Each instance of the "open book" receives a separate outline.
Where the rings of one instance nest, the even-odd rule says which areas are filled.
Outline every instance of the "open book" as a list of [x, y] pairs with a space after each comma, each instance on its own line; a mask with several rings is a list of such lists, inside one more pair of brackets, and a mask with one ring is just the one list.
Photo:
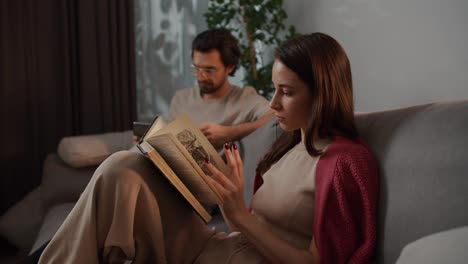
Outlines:
[[227, 173], [228, 167], [219, 154], [199, 129], [188, 117], [182, 116], [167, 124], [161, 116], [156, 118], [140, 141], [137, 146], [144, 155], [150, 159], [175, 188], [187, 201], [206, 223], [211, 220], [211, 216], [205, 208], [205, 206], [211, 206], [222, 202], [219, 194], [211, 183], [207, 179], [211, 174], [206, 167], [206, 158], [223, 173]]

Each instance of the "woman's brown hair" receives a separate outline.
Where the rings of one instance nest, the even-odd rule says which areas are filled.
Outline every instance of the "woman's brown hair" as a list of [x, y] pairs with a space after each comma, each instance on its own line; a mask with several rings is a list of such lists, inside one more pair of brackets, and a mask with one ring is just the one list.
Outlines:
[[[344, 136], [354, 140], [357, 136], [354, 120], [354, 113], [351, 68], [347, 55], [339, 43], [331, 37], [322, 33], [313, 33], [306, 35], [301, 35], [287, 41], [277, 48], [275, 54], [275, 59], [280, 61], [297, 74], [299, 78], [307, 84], [312, 101], [312, 112], [305, 133], [305, 145], [308, 152], [312, 157], [322, 154], [322, 150], [316, 149], [313, 141], [318, 138], [332, 138], [337, 135]], [[284, 154], [301, 141], [301, 133], [299, 129], [291, 132], [285, 132], [276, 140], [270, 152], [266, 154], [257, 167], [257, 173], [263, 174], [270, 166], [281, 158]]]

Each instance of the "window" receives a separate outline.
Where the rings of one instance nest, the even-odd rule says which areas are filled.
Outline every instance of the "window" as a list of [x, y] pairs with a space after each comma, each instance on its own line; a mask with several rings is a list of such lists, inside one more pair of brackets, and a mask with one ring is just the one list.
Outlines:
[[196, 0], [135, 0], [136, 67], [137, 89], [137, 108], [138, 120], [145, 121], [151, 121], [156, 114], [162, 114], [167, 112], [172, 97], [176, 90], [194, 86], [194, 80], [191, 67], [191, 42], [196, 35], [207, 28], [203, 14], [207, 11], [208, 1]]

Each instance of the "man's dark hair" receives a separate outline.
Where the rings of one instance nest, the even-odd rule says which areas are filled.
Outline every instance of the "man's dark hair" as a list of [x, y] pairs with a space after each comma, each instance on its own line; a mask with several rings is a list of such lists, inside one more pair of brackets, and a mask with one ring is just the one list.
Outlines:
[[229, 74], [233, 77], [238, 67], [241, 54], [240, 50], [238, 46], [238, 42], [236, 38], [231, 34], [229, 30], [222, 28], [217, 29], [210, 29], [205, 31], [201, 33], [196, 36], [192, 43], [192, 58], [194, 51], [204, 52], [208, 52], [214, 49], [219, 51], [224, 66], [234, 66], [234, 70]]

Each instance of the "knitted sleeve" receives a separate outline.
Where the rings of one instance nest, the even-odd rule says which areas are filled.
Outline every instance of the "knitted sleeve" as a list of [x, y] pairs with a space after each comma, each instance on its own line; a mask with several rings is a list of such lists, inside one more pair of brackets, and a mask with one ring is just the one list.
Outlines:
[[364, 147], [353, 151], [347, 151], [338, 155], [337, 159], [330, 159], [331, 163], [323, 162], [320, 174], [317, 166], [315, 220], [314, 225], [314, 235], [320, 257], [320, 264], [361, 263], [372, 263], [376, 244], [376, 214], [378, 194], [378, 178], [377, 165], [371, 154]]

